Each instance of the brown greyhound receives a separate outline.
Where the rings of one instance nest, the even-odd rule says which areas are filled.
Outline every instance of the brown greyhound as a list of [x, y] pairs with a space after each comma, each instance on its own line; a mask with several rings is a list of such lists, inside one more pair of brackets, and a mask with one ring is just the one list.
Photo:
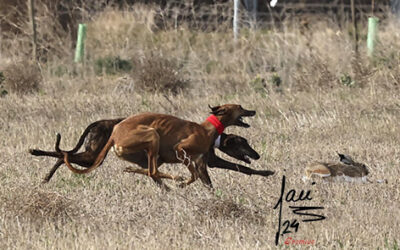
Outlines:
[[[64, 162], [62, 151], [68, 153], [68, 160], [83, 167], [88, 167], [92, 165], [100, 152], [107, 142], [112, 132], [114, 126], [124, 119], [120, 118], [119, 119], [105, 120], [101, 120], [91, 123], [84, 131], [75, 147], [69, 151], [64, 151], [59, 148], [61, 138], [61, 134], [57, 134], [57, 138], [55, 146], [55, 151], [45, 151], [37, 149], [30, 149], [29, 151], [32, 155], [39, 156], [48, 156], [58, 158], [58, 159], [53, 167], [44, 179], [44, 183], [49, 182], [52, 177], [57, 170]], [[256, 170], [224, 160], [217, 156], [214, 151], [214, 148], [217, 148], [235, 159], [243, 161], [247, 163], [251, 163], [249, 159], [259, 159], [259, 155], [248, 143], [246, 139], [238, 135], [221, 133], [218, 145], [211, 147], [209, 151], [209, 155], [207, 164], [211, 168], [220, 168], [235, 171], [249, 175], [253, 175], [268, 176], [273, 174], [274, 172], [266, 170]], [[145, 152], [136, 153], [137, 155], [135, 163], [143, 168], [147, 168], [148, 164]], [[85, 151], [78, 153], [76, 153], [84, 143], [85, 143]]]
[[145, 113], [128, 117], [116, 125], [108, 141], [96, 159], [93, 165], [86, 169], [80, 170], [71, 166], [68, 161], [68, 154], [64, 153], [64, 161], [70, 170], [78, 174], [88, 173], [94, 170], [102, 163], [111, 147], [113, 147], [117, 155], [124, 160], [132, 162], [132, 156], [139, 152], [146, 151], [147, 155], [148, 169], [134, 169], [130, 168], [128, 171], [148, 175], [154, 179], [165, 178], [177, 180], [182, 178], [159, 172], [158, 167], [157, 159], [161, 157], [165, 163], [177, 163], [181, 162], [188, 166], [192, 177], [183, 184], [188, 185], [200, 177], [203, 182], [210, 186], [212, 185], [206, 167], [208, 152], [218, 135], [221, 134], [224, 128], [233, 125], [244, 127], [250, 126], [242, 121], [242, 117], [255, 115], [255, 111], [243, 109], [240, 105], [230, 104], [223, 105], [211, 108], [212, 114], [202, 125], [188, 121], [169, 115], [150, 113]]

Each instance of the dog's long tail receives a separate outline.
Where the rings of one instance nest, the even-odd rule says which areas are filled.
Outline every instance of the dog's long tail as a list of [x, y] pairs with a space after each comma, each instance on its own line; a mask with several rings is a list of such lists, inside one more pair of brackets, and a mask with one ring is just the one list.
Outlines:
[[[73, 154], [77, 152], [81, 147], [83, 144], [85, 140], [85, 139], [90, 132], [92, 128], [98, 125], [99, 121], [98, 121], [90, 124], [84, 131], [80, 137], [77, 144], [76, 145], [72, 150], [66, 151], [68, 153]], [[59, 143], [57, 144], [56, 142], [56, 151], [58, 152], [62, 152], [59, 147]], [[59, 135], [58, 133], [57, 136]]]
[[100, 166], [104, 160], [107, 155], [108, 152], [114, 144], [114, 140], [111, 138], [110, 138], [107, 143], [97, 157], [93, 165], [86, 169], [78, 169], [72, 166], [69, 161], [68, 159], [69, 155], [68, 152], [62, 152], [64, 156], [64, 161], [67, 166], [71, 171], [75, 173], [82, 174], [88, 173], [94, 170]]
[[36, 156], [48, 156], [58, 158], [62, 158], [63, 156], [61, 151], [59, 148], [61, 137], [61, 136], [58, 132], [57, 135], [55, 147], [55, 151], [45, 151], [37, 149], [29, 149], [29, 153]]
[[60, 133], [57, 133], [56, 137], [55, 152], [53, 151], [45, 151], [37, 149], [29, 149], [29, 153], [36, 156], [48, 156], [58, 158], [62, 158], [64, 153], [63, 152], [67, 153], [72, 154], [76, 153], [81, 147], [84, 143], [85, 139], [90, 132], [93, 127], [97, 126], [98, 122], [93, 122], [95, 123], [90, 124], [84, 131], [75, 147], [71, 150], [67, 151], [61, 150], [59, 146], [60, 146], [61, 137]]

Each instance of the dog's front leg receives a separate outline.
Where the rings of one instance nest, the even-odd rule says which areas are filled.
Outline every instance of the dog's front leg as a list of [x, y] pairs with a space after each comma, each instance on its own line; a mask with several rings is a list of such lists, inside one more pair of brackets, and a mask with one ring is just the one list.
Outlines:
[[207, 187], [212, 188], [213, 188], [213, 186], [209, 175], [207, 169], [207, 163], [206, 165], [207, 159], [206, 161], [207, 156], [202, 156], [201, 158], [196, 161], [197, 170], [201, 181], [202, 181], [203, 185], [204, 183]]

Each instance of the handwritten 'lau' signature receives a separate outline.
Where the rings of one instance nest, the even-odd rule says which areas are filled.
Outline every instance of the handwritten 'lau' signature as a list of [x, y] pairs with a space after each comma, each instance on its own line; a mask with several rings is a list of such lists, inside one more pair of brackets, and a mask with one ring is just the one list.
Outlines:
[[[285, 187], [286, 177], [283, 175], [282, 180], [281, 192], [280, 197], [277, 203], [274, 207], [275, 210], [279, 207], [279, 212], [278, 229], [276, 233], [275, 240], [275, 245], [278, 245], [280, 236], [293, 232], [288, 229], [294, 229], [295, 234], [298, 231], [300, 223], [296, 219], [290, 220], [285, 220], [282, 225], [282, 207], [284, 202], [290, 202], [294, 203], [303, 201], [308, 200], [312, 200], [311, 194], [311, 190], [306, 190], [308, 191], [301, 190], [297, 198], [296, 197], [296, 189], [291, 189], [285, 195]], [[310, 222], [322, 220], [327, 219], [323, 215], [311, 213], [308, 211], [317, 210], [321, 210], [325, 207], [317, 206], [289, 206], [293, 213], [297, 215], [303, 216], [307, 216], [307, 218], [302, 219], [301, 222]], [[285, 229], [281, 232], [282, 227]], [[314, 185], [315, 181], [311, 184]]]

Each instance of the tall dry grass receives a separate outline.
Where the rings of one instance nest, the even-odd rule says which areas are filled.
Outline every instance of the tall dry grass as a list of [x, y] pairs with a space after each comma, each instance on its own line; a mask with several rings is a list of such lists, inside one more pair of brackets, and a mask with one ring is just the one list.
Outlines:
[[[282, 28], [254, 30], [243, 28], [239, 40], [234, 44], [228, 23], [218, 30], [208, 31], [188, 29], [183, 25], [163, 30], [155, 28], [155, 10], [139, 6], [129, 11], [106, 10], [91, 17], [89, 22], [85, 65], [72, 65], [73, 50], [62, 48], [64, 55], [40, 63], [42, 79], [39, 92], [22, 96], [13, 91], [0, 98], [0, 249], [128, 249], [137, 248], [160, 249], [226, 248], [233, 249], [273, 249], [279, 211], [272, 209], [279, 197], [281, 177], [286, 175], [288, 188], [311, 189], [313, 200], [306, 204], [324, 206], [325, 221], [300, 224], [299, 233], [288, 235], [296, 239], [315, 240], [314, 248], [377, 249], [398, 249], [400, 184], [399, 179], [400, 110], [399, 91], [400, 69], [399, 30], [394, 20], [383, 20], [375, 61], [363, 57], [365, 40], [360, 42], [361, 55], [357, 58], [352, 53], [351, 31], [345, 26], [322, 20], [310, 24], [308, 29], [288, 21]], [[199, 123], [207, 117], [207, 104], [238, 103], [257, 112], [256, 117], [247, 120], [251, 125], [250, 129], [228, 128], [228, 132], [245, 136], [262, 157], [250, 167], [277, 171], [274, 176], [266, 178], [213, 169], [209, 172], [216, 190], [210, 191], [199, 182], [180, 190], [171, 181], [172, 192], [163, 192], [147, 177], [122, 173], [122, 168], [129, 165], [110, 154], [103, 165], [92, 174], [79, 176], [62, 167], [49, 184], [39, 184], [55, 160], [33, 157], [27, 153], [28, 148], [53, 149], [56, 131], [64, 135], [61, 147], [67, 149], [73, 146], [86, 126], [97, 119], [126, 116], [145, 111], [173, 114]], [[369, 167], [371, 179], [387, 179], [387, 184], [318, 183], [312, 186], [301, 181], [305, 165], [314, 160], [336, 161], [335, 151], [349, 154]], [[137, 61], [146, 60], [151, 52], [172, 60], [181, 77], [190, 82], [190, 88], [175, 95], [163, 91], [143, 92], [139, 87], [137, 75], [133, 74]], [[132, 72], [97, 75], [94, 66], [97, 58], [118, 57], [132, 63]], [[30, 51], [28, 46], [18, 42], [12, 51], [1, 49], [0, 71], [10, 63], [28, 59], [23, 53], [12, 53], [17, 50]], [[188, 175], [188, 171], [180, 165], [162, 166], [165, 172]], [[295, 218], [285, 206], [282, 218]], [[283, 248], [286, 236], [280, 241]], [[365, 36], [365, 30], [361, 29], [361, 37]]]

